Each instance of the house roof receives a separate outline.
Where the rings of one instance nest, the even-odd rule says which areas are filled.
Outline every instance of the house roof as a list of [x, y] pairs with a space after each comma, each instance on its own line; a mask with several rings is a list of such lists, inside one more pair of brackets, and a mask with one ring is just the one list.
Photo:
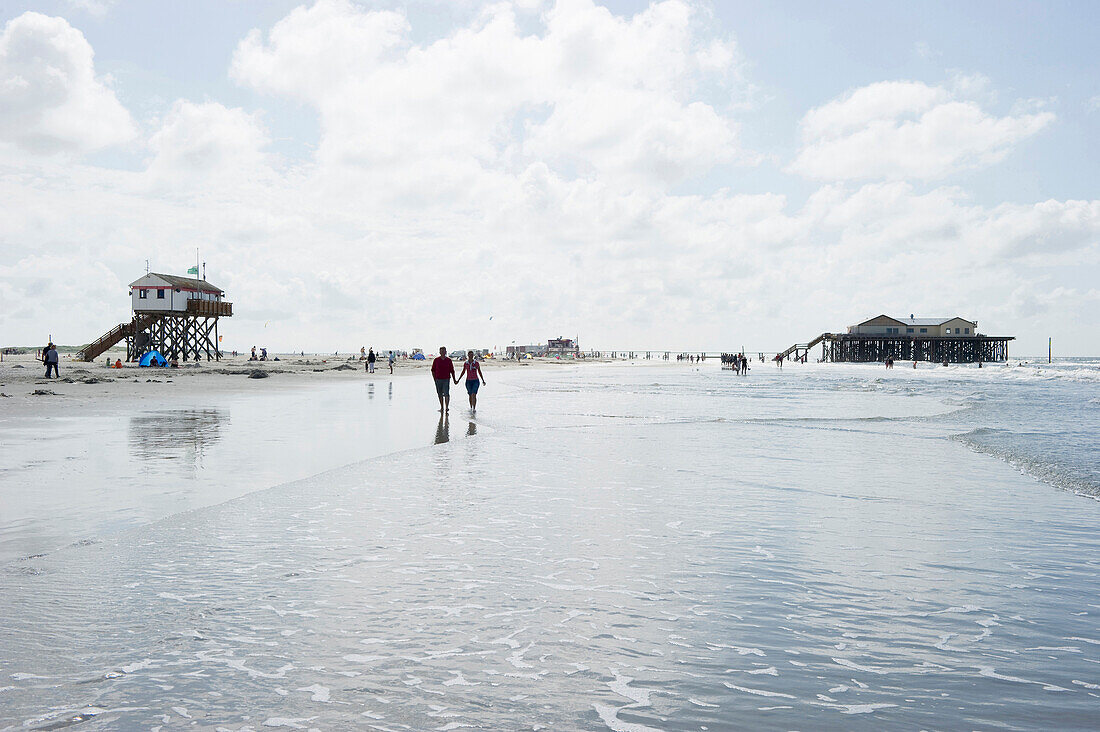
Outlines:
[[914, 317], [904, 318], [894, 318], [893, 316], [879, 315], [862, 322], [858, 325], [866, 325], [872, 321], [884, 318], [908, 326], [939, 326], [952, 320], [958, 319], [972, 324], [976, 321], [971, 321], [955, 316], [943, 318], [918, 318]]
[[967, 322], [974, 322], [955, 316], [952, 317], [942, 318], [900, 318], [899, 320], [907, 325], [922, 326], [938, 326], [952, 320], [958, 319]]
[[[175, 288], [187, 289], [218, 294], [224, 294], [223, 290], [204, 280], [199, 279], [159, 273], [149, 273], [165, 281]], [[141, 281], [140, 279], [130, 284], [136, 287]]]
[[948, 320], [954, 319], [952, 318], [902, 318], [901, 321], [907, 325], [922, 326], [936, 326], [941, 325]]

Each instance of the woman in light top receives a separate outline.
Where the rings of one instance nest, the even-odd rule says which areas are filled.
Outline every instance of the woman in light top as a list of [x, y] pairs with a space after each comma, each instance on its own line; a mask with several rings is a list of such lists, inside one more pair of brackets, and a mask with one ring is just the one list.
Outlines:
[[480, 384], [484, 381], [480, 363], [475, 360], [474, 356], [474, 352], [471, 350], [467, 352], [467, 357], [462, 368], [462, 372], [465, 377], [465, 383], [471, 409], [476, 411], [477, 395]]

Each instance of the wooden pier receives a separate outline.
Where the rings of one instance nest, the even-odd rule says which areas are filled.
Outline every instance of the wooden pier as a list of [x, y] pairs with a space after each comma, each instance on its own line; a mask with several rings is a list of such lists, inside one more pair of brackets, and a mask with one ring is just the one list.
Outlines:
[[825, 362], [882, 362], [889, 358], [898, 361], [925, 361], [937, 363], [980, 363], [1005, 362], [1008, 357], [1008, 343], [1016, 338], [1009, 336], [988, 336], [979, 334], [970, 336], [929, 336], [838, 334], [824, 333], [807, 343], [794, 345], [777, 355], [777, 360], [806, 361], [812, 347], [822, 344], [821, 360]]

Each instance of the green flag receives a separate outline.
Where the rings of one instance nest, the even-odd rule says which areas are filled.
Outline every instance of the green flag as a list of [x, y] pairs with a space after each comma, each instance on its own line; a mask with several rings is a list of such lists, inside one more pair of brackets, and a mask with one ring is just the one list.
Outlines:
[[197, 265], [188, 269], [187, 272], [188, 274], [192, 274], [197, 276], [199, 274], [199, 270]]

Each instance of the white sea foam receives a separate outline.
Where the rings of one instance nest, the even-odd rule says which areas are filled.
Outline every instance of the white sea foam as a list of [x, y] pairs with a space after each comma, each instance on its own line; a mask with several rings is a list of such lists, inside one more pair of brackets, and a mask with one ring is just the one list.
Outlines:
[[692, 704], [702, 707], [709, 708], [720, 708], [721, 705], [704, 702], [700, 700], [693, 698], [689, 697], [688, 701]]
[[264, 727], [288, 728], [293, 729], [307, 729], [307, 726], [302, 723], [311, 721], [317, 717], [292, 718], [276, 717], [272, 717], [267, 719], [262, 723]]
[[1039, 685], [1044, 689], [1050, 691], [1067, 691], [1066, 688], [1044, 682], [1026, 679], [996, 672], [995, 668], [990, 666], [982, 666], [978, 668], [979, 675], [989, 678], [1016, 683]]
[[316, 684], [315, 684], [310, 686], [298, 688], [297, 691], [300, 691], [310, 693], [312, 701], [322, 702], [326, 703], [330, 701], [330, 692], [329, 688]]
[[775, 666], [767, 666], [769, 667], [749, 670], [745, 670], [744, 673], [755, 675], [765, 675], [778, 676], [779, 672]]
[[748, 688], [732, 684], [728, 682], [723, 682], [726, 687], [732, 689], [746, 693], [761, 696], [774, 697], [778, 697], [794, 699], [795, 697], [789, 694], [759, 689]]
[[600, 718], [608, 728], [614, 732], [659, 732], [658, 728], [630, 722], [626, 722], [618, 718], [619, 708], [609, 706], [597, 703], [593, 703], [593, 707]]

